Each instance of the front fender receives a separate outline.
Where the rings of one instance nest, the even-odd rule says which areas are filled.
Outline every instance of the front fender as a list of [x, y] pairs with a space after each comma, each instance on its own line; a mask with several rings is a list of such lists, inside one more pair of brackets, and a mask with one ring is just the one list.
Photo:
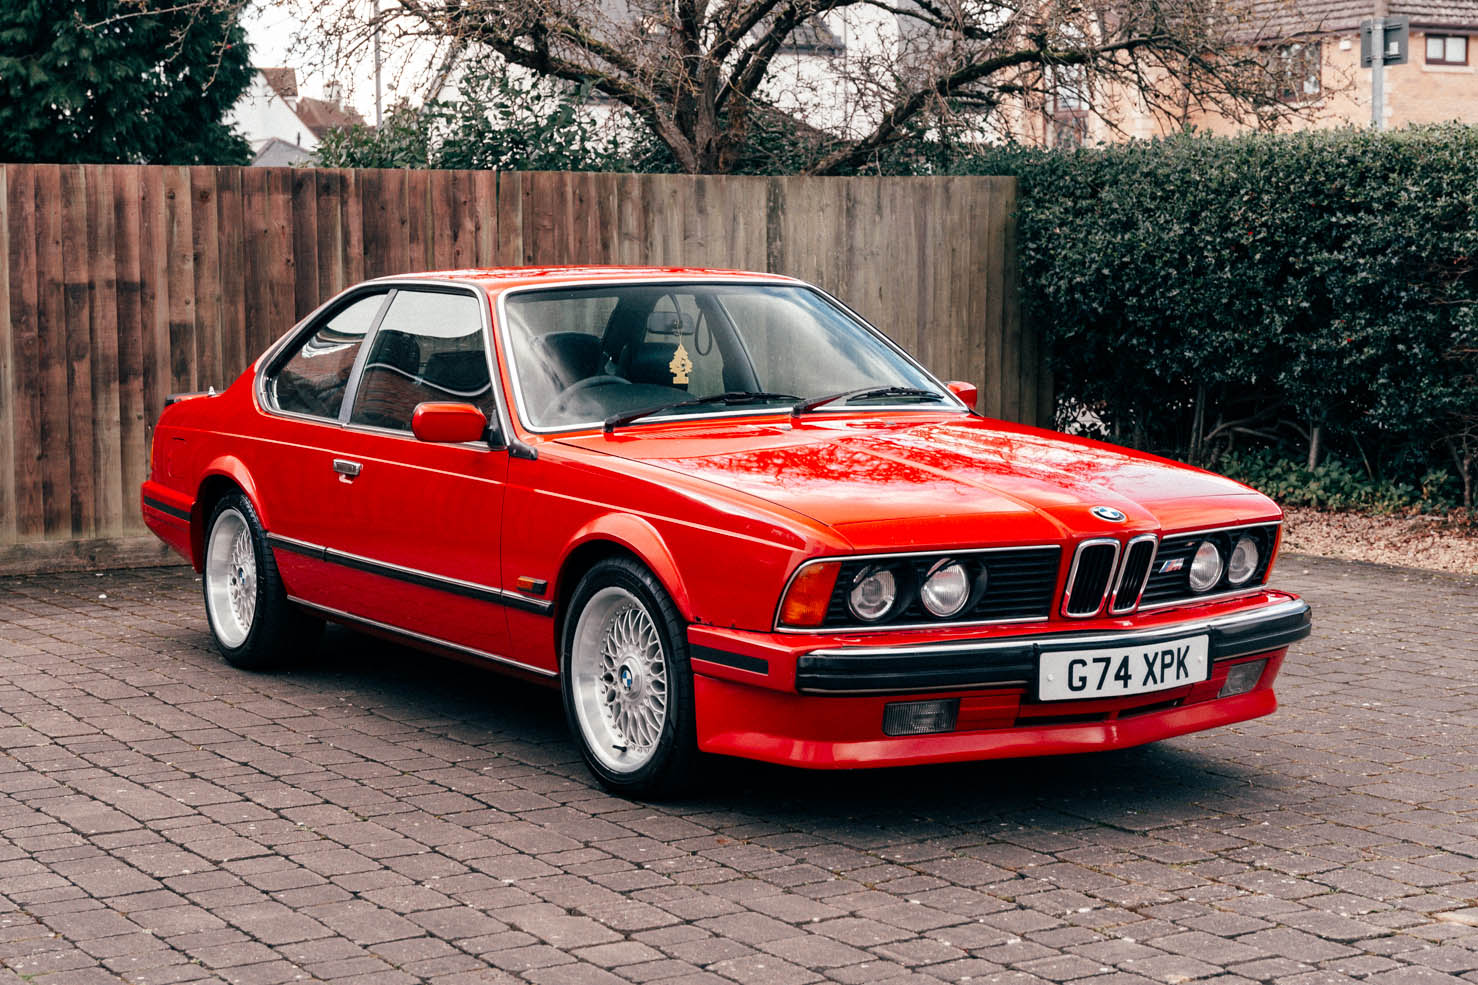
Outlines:
[[569, 560], [584, 547], [602, 542], [614, 544], [637, 556], [659, 579], [684, 619], [691, 622], [696, 619], [691, 599], [673, 556], [655, 526], [644, 518], [630, 514], [613, 512], [596, 517], [577, 530], [560, 557], [559, 570], [563, 573]]

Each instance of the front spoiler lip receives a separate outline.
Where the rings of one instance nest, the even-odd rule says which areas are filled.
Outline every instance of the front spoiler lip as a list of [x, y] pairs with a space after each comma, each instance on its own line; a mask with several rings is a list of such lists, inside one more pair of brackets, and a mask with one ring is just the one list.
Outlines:
[[796, 689], [802, 693], [821, 695], [851, 695], [1014, 687], [1026, 687], [1034, 680], [1041, 653], [1099, 645], [1148, 646], [1174, 638], [1205, 633], [1209, 638], [1209, 655], [1213, 661], [1275, 650], [1309, 636], [1312, 628], [1311, 608], [1303, 600], [1291, 600], [1215, 618], [1179, 622], [1149, 629], [1050, 634], [979, 641], [877, 647], [840, 647], [812, 651], [797, 658], [795, 673]]

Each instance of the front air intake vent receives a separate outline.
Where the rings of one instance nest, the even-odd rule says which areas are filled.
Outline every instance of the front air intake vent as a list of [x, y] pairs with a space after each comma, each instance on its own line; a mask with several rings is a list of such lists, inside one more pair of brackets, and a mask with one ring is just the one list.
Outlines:
[[1100, 612], [1109, 593], [1110, 582], [1116, 570], [1120, 547], [1117, 540], [1094, 540], [1085, 542], [1078, 547], [1069, 575], [1062, 608], [1064, 616], [1076, 618], [1092, 617]]
[[1149, 577], [1157, 545], [1157, 538], [1153, 535], [1145, 535], [1131, 540], [1117, 579], [1109, 608], [1111, 613], [1116, 615], [1130, 612], [1136, 607]]

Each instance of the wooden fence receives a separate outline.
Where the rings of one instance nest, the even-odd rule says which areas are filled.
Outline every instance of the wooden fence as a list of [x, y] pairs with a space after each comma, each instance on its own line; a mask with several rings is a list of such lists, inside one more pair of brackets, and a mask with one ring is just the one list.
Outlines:
[[159, 560], [165, 556], [142, 526], [137, 502], [149, 434], [167, 393], [229, 384], [261, 350], [324, 299], [364, 278], [430, 269], [556, 263], [624, 263], [719, 266], [773, 271], [810, 280], [842, 298], [942, 375], [978, 383], [983, 413], [1027, 422], [1046, 418], [1051, 392], [1034, 335], [1021, 331], [1014, 282], [1014, 178], [821, 179], [186, 167], [0, 165], [0, 499], [0, 572]]

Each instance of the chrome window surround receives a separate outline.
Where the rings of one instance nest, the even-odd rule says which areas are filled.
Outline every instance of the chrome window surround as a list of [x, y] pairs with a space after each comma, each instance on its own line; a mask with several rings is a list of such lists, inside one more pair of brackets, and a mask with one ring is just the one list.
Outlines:
[[[511, 397], [522, 429], [535, 434], [567, 433], [600, 428], [604, 421], [598, 420], [554, 427], [536, 427], [531, 424], [524, 402], [516, 358], [513, 354], [510, 334], [501, 330], [508, 324], [505, 301], [508, 297], [527, 293], [587, 287], [688, 285], [729, 285], [784, 286], [809, 290], [851, 318], [924, 375], [954, 407], [938, 404], [894, 407], [868, 407], [867, 411], [891, 413], [952, 410], [971, 412], [938, 378], [886, 335], [842, 302], [819, 288], [800, 280], [781, 276], [747, 277], [711, 274], [707, 275], [677, 275], [657, 277], [619, 277], [595, 279], [574, 278], [511, 288], [498, 292], [496, 300], [497, 320], [502, 357], [508, 362], [512, 390]], [[786, 412], [748, 407], [742, 409], [689, 414], [674, 418], [656, 418], [647, 423], [698, 420]], [[818, 410], [821, 414], [856, 413], [860, 407]]]
[[[1070, 570], [1062, 592], [1059, 610], [1063, 618], [1082, 619], [1095, 618], [1103, 612], [1105, 605], [1112, 594], [1114, 585], [1120, 572], [1121, 560], [1124, 554], [1123, 546], [1117, 538], [1107, 537], [1099, 537], [1081, 541], [1075, 550]], [[1087, 548], [1099, 545], [1111, 545], [1115, 552], [1114, 557], [1110, 564], [1110, 572], [1105, 584], [1105, 591], [1093, 612], [1079, 613], [1072, 613], [1067, 610], [1076, 580], [1082, 555]]]
[[[263, 413], [343, 429], [365, 432], [411, 441], [419, 440], [410, 432], [348, 422], [364, 362], [396, 292], [401, 289], [467, 294], [479, 301], [485, 356], [488, 364], [499, 431], [510, 452], [518, 454], [523, 446], [516, 440], [502, 390], [501, 379], [492, 338], [491, 304], [487, 291], [478, 284], [431, 278], [386, 277], [357, 284], [326, 300], [276, 341], [253, 364], [255, 375], [253, 386], [257, 406]], [[353, 299], [357, 295], [384, 292], [385, 300], [361, 343], [352, 368], [338, 417], [334, 419], [278, 409], [267, 397], [265, 369], [308, 332], [326, 311]], [[491, 451], [485, 442], [463, 442], [455, 446], [474, 450]]]
[[[1112, 588], [1109, 595], [1108, 610], [1109, 615], [1122, 615], [1132, 613], [1138, 606], [1154, 568], [1154, 563], [1158, 556], [1159, 535], [1151, 533], [1134, 536], [1126, 543], [1122, 552], [1119, 568], [1112, 580]], [[1127, 571], [1128, 561], [1135, 543], [1150, 542], [1154, 544], [1145, 573], [1131, 604], [1121, 608], [1114, 607], [1114, 600], [1118, 597], [1120, 588]]]
[[922, 623], [877, 625], [861, 624], [854, 626], [808, 628], [787, 626], [780, 622], [781, 611], [792, 584], [805, 568], [818, 563], [878, 560], [895, 560], [920, 557], [957, 557], [1014, 551], [1061, 549], [1061, 544], [1027, 544], [1005, 547], [983, 548], [844, 555], [810, 558], [798, 565], [786, 581], [777, 603], [772, 624], [774, 632], [798, 634], [851, 634], [861, 632], [871, 633], [917, 629], [949, 628], [975, 626], [1036, 623], [1048, 621], [1049, 616], [980, 620], [961, 620], [943, 619]]

